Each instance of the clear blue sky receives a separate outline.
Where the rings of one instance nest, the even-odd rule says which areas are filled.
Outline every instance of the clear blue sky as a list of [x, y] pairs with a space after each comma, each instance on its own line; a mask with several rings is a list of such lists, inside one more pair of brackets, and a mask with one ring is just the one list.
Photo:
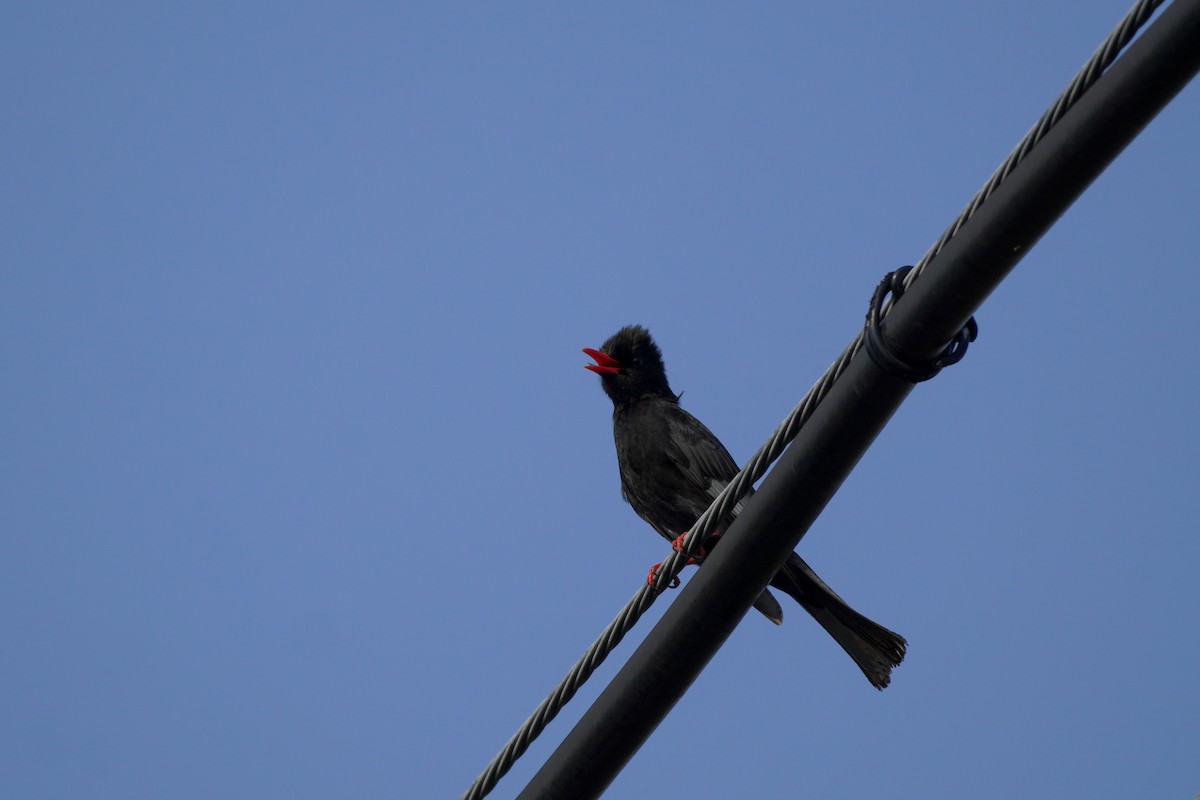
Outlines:
[[[12, 3], [1, 12], [0, 371], [0, 796], [7, 798], [455, 798], [622, 606], [666, 547], [620, 500], [607, 401], [580, 352], [631, 321], [648, 325], [663, 347], [675, 390], [744, 461], [857, 331], [871, 290], [884, 271], [918, 258], [1128, 8], [1129, 1], [758, 4]], [[793, 604], [781, 629], [749, 617], [608, 793], [611, 798], [1193, 797], [1200, 789], [1200, 625], [1196, 298], [1200, 293], [1200, 86], [1190, 86], [1110, 168], [977, 314], [983, 332], [965, 362], [913, 393], [800, 548], [851, 604], [909, 638], [909, 655], [887, 692], [875, 693], [835, 644]], [[662, 612], [660, 603], [493, 794], [512, 798]]]

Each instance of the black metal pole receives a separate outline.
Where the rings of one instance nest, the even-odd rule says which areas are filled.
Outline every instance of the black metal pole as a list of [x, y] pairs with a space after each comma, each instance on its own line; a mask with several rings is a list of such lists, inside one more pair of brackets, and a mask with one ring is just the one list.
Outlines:
[[[764, 481], [759, 491], [639, 648], [519, 796], [523, 800], [598, 798], [714, 655], [912, 387], [884, 373], [861, 351]], [[939, 351], [1037, 240], [1136, 135], [1200, 69], [1200, 0], [1176, 0], [1061, 120], [942, 251], [886, 317], [886, 337], [900, 356], [916, 361]]]

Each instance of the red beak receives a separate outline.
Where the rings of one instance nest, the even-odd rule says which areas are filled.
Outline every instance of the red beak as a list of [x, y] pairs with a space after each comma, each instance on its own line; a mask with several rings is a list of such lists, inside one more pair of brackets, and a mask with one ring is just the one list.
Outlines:
[[615, 374], [619, 373], [620, 363], [615, 359], [601, 351], [590, 348], [583, 348], [582, 352], [594, 359], [597, 363], [585, 365], [585, 368], [603, 376]]

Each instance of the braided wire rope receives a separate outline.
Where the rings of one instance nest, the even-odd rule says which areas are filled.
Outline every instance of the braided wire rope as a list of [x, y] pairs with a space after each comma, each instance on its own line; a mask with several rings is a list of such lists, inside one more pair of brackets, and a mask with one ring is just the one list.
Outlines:
[[[716, 526], [713, 521], [723, 521], [750, 487], [761, 478], [805, 424], [863, 344], [863, 333], [859, 333], [820, 377], [769, 438], [692, 526], [680, 552], [674, 550], [658, 569], [653, 585], [644, 584], [474, 781], [460, 800], [479, 800], [487, 795], [619, 643], [684, 567], [691, 553]], [[996, 170], [948, 228], [909, 273], [904, 285], [909, 286], [936, 256], [1022, 160], [1117, 58], [1164, 0], [1139, 0], [1117, 25], [1067, 87]], [[882, 311], [885, 316], [891, 305], [890, 297]]]
[[925, 254], [906, 277], [905, 286], [910, 287], [929, 263], [957, 233], [1015, 168], [1116, 59], [1160, 6], [1164, 0], [1139, 0], [1105, 39], [1064, 90], [1025, 135], [937, 241]]

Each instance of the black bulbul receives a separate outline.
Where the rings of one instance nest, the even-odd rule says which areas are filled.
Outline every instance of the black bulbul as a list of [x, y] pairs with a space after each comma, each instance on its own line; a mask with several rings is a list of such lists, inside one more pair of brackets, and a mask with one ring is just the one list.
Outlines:
[[[614, 404], [613, 423], [622, 493], [636, 513], [679, 549], [682, 537], [739, 470], [735, 462], [721, 442], [697, 419], [680, 407], [678, 396], [670, 389], [660, 349], [642, 326], [625, 326], [597, 349], [583, 348], [596, 362], [585, 367], [601, 376], [602, 387]], [[791, 596], [842, 646], [876, 689], [889, 685], [891, 670], [905, 658], [906, 639], [855, 612], [794, 552], [769, 584]], [[764, 589], [753, 605], [776, 625], [782, 623], [782, 609], [769, 590]], [[710, 546], [742, 508], [746, 495], [728, 520], [707, 541]]]

